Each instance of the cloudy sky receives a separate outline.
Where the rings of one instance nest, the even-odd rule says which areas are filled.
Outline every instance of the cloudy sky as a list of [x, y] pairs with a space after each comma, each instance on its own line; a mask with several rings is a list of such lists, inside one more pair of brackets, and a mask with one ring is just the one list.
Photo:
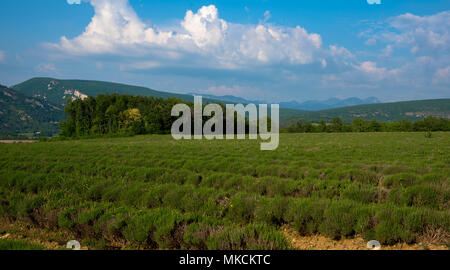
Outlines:
[[325, 0], [310, 1], [296, 0], [223, 0], [219, 1], [157, 0], [0, 0], [0, 7], [0, 84], [12, 85], [32, 77], [41, 76], [69, 79], [86, 79], [112, 81], [144, 86], [163, 91], [186, 93], [192, 92], [219, 95], [231, 95], [274, 102], [283, 101], [374, 96], [384, 101], [391, 101], [450, 97], [450, 2], [446, 0], [409, 1], [403, 0]]

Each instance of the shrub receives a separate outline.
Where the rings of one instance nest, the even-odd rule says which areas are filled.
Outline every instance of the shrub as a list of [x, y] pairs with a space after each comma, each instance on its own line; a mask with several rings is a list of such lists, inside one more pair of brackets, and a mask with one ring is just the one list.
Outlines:
[[58, 225], [63, 228], [72, 228], [75, 224], [74, 219], [75, 221], [75, 217], [74, 217], [77, 212], [77, 210], [73, 208], [68, 208], [70, 209], [66, 209], [59, 213], [58, 218]]
[[217, 172], [213, 172], [205, 176], [201, 183], [201, 186], [219, 188], [223, 187], [225, 182], [229, 179], [235, 176], [234, 174], [230, 173]]
[[348, 199], [367, 204], [370, 203], [376, 202], [377, 198], [377, 195], [378, 191], [376, 187], [365, 185], [358, 183], [353, 183], [341, 192], [341, 198]]
[[354, 214], [354, 209], [356, 206], [356, 204], [349, 201], [342, 200], [344, 201], [333, 202], [325, 209], [324, 214], [323, 221], [319, 227], [319, 232], [329, 237], [334, 239], [338, 239], [342, 237], [346, 237], [350, 236], [354, 234], [354, 228], [358, 218]]
[[212, 216], [217, 218], [221, 218], [227, 205], [220, 204], [218, 201], [220, 197], [226, 197], [222, 193], [210, 188], [198, 187], [199, 188], [191, 187], [192, 192], [186, 192], [181, 201], [183, 211], [195, 213], [200, 212], [204, 215]]
[[193, 190], [192, 186], [185, 186], [173, 185], [171, 189], [166, 190], [166, 192], [162, 201], [163, 201], [163, 205], [166, 206], [176, 209], [184, 209], [183, 197], [187, 194], [192, 194]]
[[90, 249], [99, 250], [103, 250], [107, 249], [107, 247], [105, 239], [85, 238], [87, 239], [83, 239], [82, 244], [82, 246], [86, 246], [90, 248]]
[[336, 178], [340, 180], [348, 180], [365, 184], [370, 184], [374, 185], [378, 184], [378, 180], [379, 180], [378, 174], [372, 171], [370, 171], [362, 169], [354, 169], [350, 170], [333, 173], [330, 177]]
[[201, 184], [203, 177], [199, 174], [189, 174], [186, 180], [186, 184], [191, 184], [189, 185], [197, 186]]
[[24, 240], [16, 240], [4, 239], [0, 239], [0, 250], [43, 250], [47, 249], [43, 246], [38, 244], [28, 242]]
[[436, 209], [444, 208], [444, 204], [449, 201], [445, 199], [449, 197], [444, 191], [440, 190], [432, 186], [420, 185], [418, 186], [412, 186], [405, 188], [396, 188], [390, 191], [388, 198], [388, 202], [391, 202], [401, 206], [406, 206], [427, 207], [431, 208]]
[[320, 225], [323, 219], [324, 212], [330, 202], [326, 200], [315, 200], [301, 199], [297, 199], [292, 202], [292, 206], [291, 206], [287, 215], [290, 222], [293, 222], [295, 229], [302, 235], [311, 235], [317, 232]]
[[383, 170], [383, 174], [388, 175], [390, 175], [402, 173], [410, 171], [407, 167], [404, 166], [392, 165], [387, 167]]
[[26, 217], [30, 215], [34, 210], [39, 208], [45, 203], [45, 199], [40, 195], [27, 194], [24, 197], [17, 201], [15, 201], [15, 211], [14, 215], [16, 215], [22, 217]]
[[373, 206], [359, 206], [354, 209], [352, 209], [352, 211], [355, 215], [358, 218], [354, 227], [355, 234], [357, 234], [362, 235], [365, 240], [371, 240], [375, 238], [374, 231], [375, 225], [376, 227], [375, 211], [375, 207]]
[[403, 224], [404, 212], [397, 208], [388, 205], [376, 213], [375, 219], [377, 220], [377, 224], [375, 228], [375, 232], [374, 236], [380, 243], [385, 244], [391, 245], [400, 242], [412, 243], [416, 239], [413, 233], [405, 228]]
[[274, 228], [265, 224], [249, 224], [244, 227], [229, 227], [209, 237], [206, 243], [208, 249], [213, 250], [282, 250], [290, 248], [282, 233], [278, 231]]
[[185, 233], [183, 235], [183, 239], [182, 248], [189, 249], [206, 249], [206, 241], [210, 234], [208, 226], [203, 224], [193, 223], [189, 225], [186, 225]]
[[166, 208], [157, 208], [159, 209], [146, 210], [140, 211], [129, 219], [123, 233], [126, 239], [130, 241], [135, 242], [146, 247], [153, 248], [158, 248], [162, 249], [167, 248], [176, 248], [180, 243], [173, 240], [172, 232], [175, 228], [182, 220], [182, 215], [178, 211]]
[[440, 173], [428, 173], [423, 175], [421, 180], [420, 182], [424, 184], [428, 183], [431, 184], [439, 184], [447, 182], [448, 178], [448, 176], [444, 174]]
[[249, 223], [253, 220], [254, 216], [254, 212], [256, 207], [259, 200], [259, 196], [255, 195], [251, 195], [246, 193], [238, 193], [231, 199], [227, 215], [228, 219], [234, 222], [239, 223]]
[[261, 191], [261, 195], [265, 195], [270, 197], [281, 196], [286, 196], [292, 194], [294, 189], [295, 189], [295, 183], [294, 181], [290, 179], [286, 179], [271, 177], [264, 177], [266, 178], [262, 178], [258, 179], [261, 181], [256, 181], [255, 184], [257, 186], [263, 186], [264, 190]]
[[314, 180], [310, 189], [312, 189], [311, 193], [311, 197], [327, 198], [332, 199], [339, 199], [341, 192], [342, 187], [349, 183], [347, 182], [349, 181], [327, 180]]
[[399, 174], [391, 175], [387, 177], [383, 180], [383, 186], [390, 188], [395, 187], [406, 187], [412, 185], [413, 185], [416, 180], [416, 176], [414, 174], [406, 173], [401, 173]]
[[274, 198], [264, 198], [260, 200], [256, 208], [255, 213], [255, 219], [257, 222], [264, 223], [271, 225], [275, 225], [279, 226], [285, 223], [286, 215], [289, 204], [289, 200], [285, 197], [277, 196]]
[[82, 211], [78, 214], [77, 221], [78, 223], [83, 224], [91, 224], [91, 225], [100, 217], [101, 217], [107, 208], [106, 204], [102, 203], [98, 203], [100, 204], [95, 204], [91, 207]]
[[113, 207], [107, 208], [103, 214], [98, 218], [97, 227], [102, 229], [105, 236], [109, 234], [119, 237], [123, 237], [122, 233], [122, 229], [127, 225], [127, 222], [130, 218], [131, 214], [135, 209], [128, 207], [121, 206], [123, 207]]

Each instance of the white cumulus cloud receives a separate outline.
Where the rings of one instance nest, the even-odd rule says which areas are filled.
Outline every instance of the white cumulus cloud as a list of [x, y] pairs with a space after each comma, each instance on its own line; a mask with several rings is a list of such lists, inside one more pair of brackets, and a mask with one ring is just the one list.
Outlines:
[[178, 26], [173, 26], [171, 30], [162, 31], [155, 26], [147, 25], [136, 13], [127, 0], [89, 0], [96, 13], [82, 34], [72, 39], [63, 36], [58, 44], [51, 44], [52, 47], [73, 55], [106, 54], [131, 55], [156, 55], [160, 57], [164, 55], [182, 55], [186, 53], [193, 54], [211, 64], [216, 64], [221, 68], [236, 68], [257, 65], [269, 65], [273, 64], [296, 65], [308, 64], [314, 62], [323, 63], [323, 59], [329, 52], [322, 48], [322, 39], [319, 34], [311, 33], [299, 26], [295, 27], [287, 27], [271, 25], [265, 22], [270, 16], [270, 11], [265, 14], [266, 20], [256, 25], [245, 25], [228, 22], [220, 18], [218, 9], [214, 5], [204, 6], [196, 12], [188, 10]]
[[219, 18], [218, 10], [215, 6], [211, 5], [209, 6], [205, 6], [199, 9], [197, 13], [193, 13], [191, 10], [187, 11], [184, 21], [183, 20], [181, 24], [188, 34], [181, 39], [192, 40], [199, 48], [203, 48], [207, 46], [217, 46], [224, 41], [224, 34], [226, 33], [228, 26], [227, 22]]
[[397, 46], [407, 48], [414, 54], [421, 54], [423, 55], [435, 53], [442, 53], [449, 54], [450, 50], [450, 11], [446, 11], [428, 16], [419, 16], [408, 13], [395, 17], [390, 20], [390, 26], [397, 31], [384, 33], [380, 38], [393, 43]]

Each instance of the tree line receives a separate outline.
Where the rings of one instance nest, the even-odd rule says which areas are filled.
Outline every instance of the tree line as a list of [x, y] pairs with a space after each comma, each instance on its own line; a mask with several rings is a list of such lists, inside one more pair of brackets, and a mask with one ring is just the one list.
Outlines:
[[[160, 98], [112, 94], [103, 94], [96, 97], [90, 97], [86, 99], [68, 100], [65, 108], [66, 120], [60, 123], [61, 137], [85, 137], [103, 135], [128, 135], [151, 134], [170, 134], [172, 125], [178, 118], [170, 115], [174, 105], [182, 103], [186, 104], [192, 109], [195, 105], [191, 102], [185, 102], [177, 98], [170, 98], [166, 99]], [[373, 120], [354, 119], [350, 125], [339, 118], [334, 118], [329, 124], [322, 120], [318, 123], [304, 122], [298, 122], [280, 131], [283, 132], [294, 133], [349, 132], [404, 132], [425, 131], [429, 132], [436, 131], [450, 131], [450, 120], [431, 116], [424, 119], [413, 122], [405, 119], [401, 121], [386, 123]], [[248, 134], [249, 126], [248, 119], [246, 122], [246, 131]], [[204, 117], [205, 121], [209, 119]]]
[[[61, 137], [86, 137], [102, 135], [129, 135], [152, 134], [171, 134], [172, 124], [179, 118], [171, 116], [172, 108], [177, 104], [183, 103], [188, 105], [193, 112], [194, 103], [190, 102], [185, 102], [177, 98], [170, 98], [166, 99], [160, 98], [138, 96], [111, 94], [113, 95], [103, 94], [96, 97], [90, 97], [86, 99], [68, 100], [65, 108], [66, 120], [60, 124], [61, 132]], [[248, 120], [245, 120], [245, 129], [248, 134], [250, 126]], [[204, 122], [212, 117], [203, 117]], [[237, 116], [235, 113], [235, 126], [237, 122]], [[219, 104], [222, 108], [225, 112], [225, 107]], [[195, 117], [192, 112], [191, 118]], [[270, 129], [270, 119], [268, 125]], [[192, 126], [191, 131], [195, 130]], [[226, 123], [224, 118], [224, 127]]]
[[366, 120], [359, 118], [354, 118], [351, 124], [345, 123], [341, 118], [334, 118], [329, 124], [322, 120], [318, 123], [304, 122], [298, 122], [282, 130], [282, 132], [291, 133], [319, 133], [326, 132], [330, 133], [335, 132], [419, 132], [423, 131], [427, 132], [440, 131], [450, 131], [450, 120], [448, 119], [429, 116], [422, 120], [418, 120], [414, 122], [404, 119], [400, 121], [386, 123], [375, 120]]
[[96, 97], [90, 97], [84, 100], [78, 99], [73, 101], [69, 99], [65, 108], [66, 120], [60, 124], [61, 132], [61, 137], [80, 137], [111, 134], [112, 135], [120, 134], [124, 135], [151, 134], [169, 134], [174, 119], [171, 116], [171, 110], [174, 105], [183, 102], [179, 99], [173, 98], [166, 99], [158, 98], [115, 94], [111, 95], [103, 94]]

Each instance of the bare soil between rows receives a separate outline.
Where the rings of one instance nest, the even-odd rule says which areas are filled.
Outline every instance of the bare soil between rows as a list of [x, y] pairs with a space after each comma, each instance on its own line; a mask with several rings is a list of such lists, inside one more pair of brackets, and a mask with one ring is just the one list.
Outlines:
[[[284, 226], [282, 229], [284, 235], [296, 250], [368, 250], [367, 245], [367, 241], [360, 237], [359, 236], [349, 239], [334, 240], [321, 235], [307, 236], [301, 236], [299, 233], [292, 229]], [[441, 245], [421, 242], [421, 243], [412, 244], [400, 243], [389, 246], [381, 245], [381, 250], [449, 250], [445, 245]]]

